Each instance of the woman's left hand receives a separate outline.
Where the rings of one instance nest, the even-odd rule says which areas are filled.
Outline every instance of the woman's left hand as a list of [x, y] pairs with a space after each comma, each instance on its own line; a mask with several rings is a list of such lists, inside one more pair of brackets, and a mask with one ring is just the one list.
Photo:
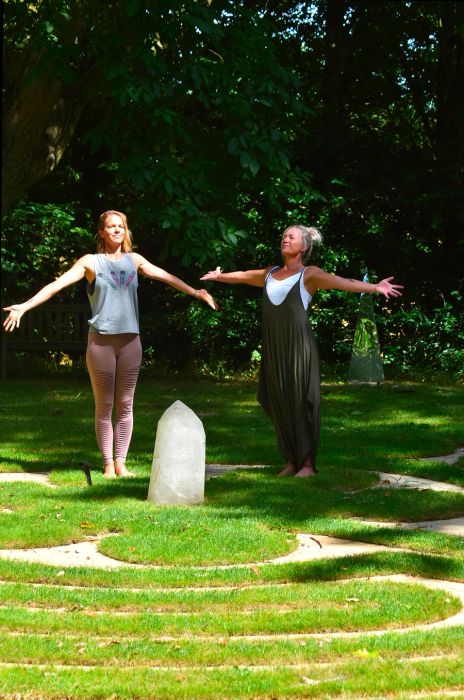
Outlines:
[[391, 280], [395, 277], [390, 277], [383, 280], [376, 285], [376, 291], [385, 296], [388, 300], [389, 296], [394, 297], [402, 296], [402, 292], [400, 290], [404, 288], [404, 285], [391, 284]]
[[200, 299], [211, 307], [215, 310], [218, 310], [218, 305], [214, 298], [209, 293], [206, 289], [200, 289], [196, 291], [195, 298]]

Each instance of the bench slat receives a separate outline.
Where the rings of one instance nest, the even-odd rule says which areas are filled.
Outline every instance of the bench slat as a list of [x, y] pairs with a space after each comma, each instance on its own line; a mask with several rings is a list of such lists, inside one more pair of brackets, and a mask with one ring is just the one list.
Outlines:
[[59, 351], [77, 353], [84, 352], [87, 344], [89, 309], [89, 305], [77, 304], [47, 304], [36, 308], [25, 314], [21, 321], [20, 327], [11, 333], [1, 332], [1, 376], [2, 380], [6, 379], [7, 373], [7, 356], [9, 351]]

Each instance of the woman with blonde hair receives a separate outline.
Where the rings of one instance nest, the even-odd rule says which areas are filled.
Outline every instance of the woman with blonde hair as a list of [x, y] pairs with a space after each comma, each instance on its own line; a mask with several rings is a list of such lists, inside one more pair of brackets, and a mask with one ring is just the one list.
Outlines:
[[278, 476], [294, 475], [298, 477], [307, 477], [316, 474], [316, 460], [319, 443], [319, 432], [320, 376], [318, 350], [308, 317], [307, 310], [313, 297], [319, 289], [336, 289], [350, 292], [383, 294], [386, 298], [400, 296], [401, 285], [391, 284], [392, 276], [376, 284], [371, 284], [330, 274], [317, 267], [304, 265], [311, 255], [313, 245], [322, 242], [319, 230], [297, 224], [286, 228], [281, 239], [282, 266], [272, 266], [262, 269], [224, 273], [219, 267], [201, 277], [202, 281], [214, 281], [232, 284], [247, 284], [263, 288], [262, 331], [263, 338], [258, 397], [260, 403], [274, 424], [279, 448], [288, 462]]
[[[151, 279], [160, 281], [205, 303], [215, 310], [216, 305], [211, 295], [205, 289], [195, 289], [178, 278], [151, 263], [139, 254], [132, 251], [132, 238], [125, 213], [109, 209], [99, 217], [97, 229], [97, 254], [85, 254], [68, 270], [54, 281], [44, 287], [30, 299], [20, 304], [4, 307], [9, 313], [3, 324], [6, 331], [11, 332], [20, 325], [20, 320], [25, 312], [47, 301], [63, 289], [85, 278], [87, 282], [87, 292], [92, 312], [89, 322], [88, 342], [86, 359], [95, 399], [95, 428], [98, 445], [103, 458], [105, 477], [131, 476], [126, 466], [126, 458], [132, 434], [133, 422], [133, 399], [142, 358], [142, 349], [140, 339], [137, 288], [139, 274]], [[115, 413], [114, 428], [112, 421], [113, 408]]]

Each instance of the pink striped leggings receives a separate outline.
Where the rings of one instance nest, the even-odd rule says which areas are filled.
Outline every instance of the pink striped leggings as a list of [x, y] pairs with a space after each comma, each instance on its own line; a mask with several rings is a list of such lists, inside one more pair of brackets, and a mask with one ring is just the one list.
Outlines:
[[133, 422], [133, 399], [142, 357], [142, 349], [139, 335], [135, 334], [104, 335], [96, 333], [89, 333], [86, 360], [95, 400], [95, 428], [97, 441], [105, 463], [113, 461], [113, 432], [112, 417], [113, 405], [115, 409], [114, 444], [116, 460], [125, 462], [132, 434]]

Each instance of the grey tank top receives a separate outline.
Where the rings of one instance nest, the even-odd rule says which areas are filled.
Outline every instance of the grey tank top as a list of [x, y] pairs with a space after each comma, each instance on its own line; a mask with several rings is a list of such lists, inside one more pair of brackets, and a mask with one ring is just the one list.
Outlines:
[[139, 321], [137, 291], [138, 284], [137, 271], [132, 254], [124, 253], [121, 259], [115, 260], [110, 260], [103, 254], [94, 254], [95, 279], [92, 283], [87, 285], [87, 293], [92, 311], [92, 316], [89, 320], [89, 333], [97, 333], [111, 335], [126, 333], [139, 334]]

